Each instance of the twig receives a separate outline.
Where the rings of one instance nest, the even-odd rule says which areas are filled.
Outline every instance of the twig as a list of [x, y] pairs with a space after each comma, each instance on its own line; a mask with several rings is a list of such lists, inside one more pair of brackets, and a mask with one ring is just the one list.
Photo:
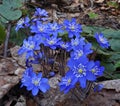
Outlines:
[[91, 6], [89, 7], [93, 8], [94, 2], [94, 0], [90, 0], [90, 4]]
[[7, 57], [7, 54], [8, 44], [10, 33], [11, 27], [11, 23], [9, 23], [7, 28], [6, 41], [5, 39], [4, 50], [4, 57]]

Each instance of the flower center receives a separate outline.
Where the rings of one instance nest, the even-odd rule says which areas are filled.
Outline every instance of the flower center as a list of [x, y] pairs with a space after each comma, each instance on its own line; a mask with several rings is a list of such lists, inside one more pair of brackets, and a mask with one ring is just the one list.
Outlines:
[[54, 41], [52, 40], [48, 42], [50, 43], [48, 44], [53, 45], [54, 43]]
[[30, 49], [34, 49], [34, 44], [33, 44], [29, 46]]
[[39, 84], [39, 80], [37, 79], [33, 79], [32, 83], [36, 86]]
[[24, 46], [26, 48], [30, 47], [29, 46], [29, 43], [24, 43], [23, 47]]
[[64, 44], [60, 45], [64, 48], [66, 48], [66, 45]]
[[83, 55], [83, 51], [81, 50], [77, 51], [76, 51], [74, 55], [75, 55], [75, 58], [73, 59], [78, 59]]
[[68, 83], [70, 84], [71, 83], [71, 79], [68, 79]]
[[81, 57], [83, 54], [84, 53], [80, 50], [78, 53], [78, 57]]
[[92, 69], [91, 72], [94, 73], [97, 71], [94, 69]]
[[40, 27], [39, 30], [41, 32], [45, 31], [44, 30], [44, 28]]
[[66, 83], [67, 86], [70, 85], [71, 81], [70, 77], [67, 81], [67, 85]]
[[79, 43], [75, 41], [73, 44], [73, 45], [77, 46], [78, 44]]
[[70, 29], [73, 30], [75, 30], [75, 26], [73, 25], [71, 25]]
[[24, 23], [24, 19], [22, 18], [18, 21], [17, 25], [22, 25]]
[[40, 83], [38, 81], [34, 81], [34, 84], [37, 85]]
[[103, 44], [105, 40], [104, 39], [104, 38], [99, 36], [100, 41], [101, 41]]
[[82, 71], [84, 70], [80, 69], [77, 71], [81, 74], [84, 72]]
[[52, 30], [56, 30], [56, 27], [54, 26], [53, 25]]

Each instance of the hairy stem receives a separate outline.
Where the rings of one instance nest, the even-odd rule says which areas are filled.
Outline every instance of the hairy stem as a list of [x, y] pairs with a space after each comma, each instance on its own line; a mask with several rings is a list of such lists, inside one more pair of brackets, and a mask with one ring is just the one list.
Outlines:
[[10, 35], [11, 25], [11, 23], [9, 23], [7, 29], [6, 37], [4, 45], [4, 57], [7, 57], [7, 55], [8, 43]]

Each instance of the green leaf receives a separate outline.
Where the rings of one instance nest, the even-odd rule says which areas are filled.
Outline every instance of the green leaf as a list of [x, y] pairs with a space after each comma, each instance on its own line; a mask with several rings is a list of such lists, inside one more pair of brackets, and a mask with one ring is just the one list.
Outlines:
[[111, 46], [112, 50], [117, 51], [119, 52], [120, 50], [120, 39], [112, 39], [109, 41]]
[[[102, 64], [105, 68], [104, 77], [109, 78], [113, 78], [114, 80], [114, 76], [112, 75], [116, 69], [114, 65], [111, 63], [109, 63], [101, 62], [101, 66]], [[106, 74], [107, 73], [109, 74]]]
[[0, 26], [0, 44], [4, 42], [6, 35], [5, 29], [1, 24]]
[[106, 71], [110, 73], [112, 73], [116, 70], [115, 65], [114, 65], [111, 63], [107, 63], [103, 62], [102, 64], [105, 68], [105, 72]]
[[115, 74], [113, 75], [116, 79], [120, 79], [120, 74]]
[[109, 61], [114, 62], [120, 60], [120, 53], [115, 53], [114, 51], [113, 54], [109, 59]]
[[90, 26], [83, 25], [82, 27], [83, 31], [83, 32], [91, 34], [93, 34], [93, 37], [95, 33], [98, 32], [99, 33], [107, 29], [103, 27]]
[[119, 7], [119, 3], [118, 3], [115, 1], [110, 1], [106, 3], [108, 4], [107, 5], [110, 7], [118, 8]]
[[[20, 30], [21, 31], [16, 32], [14, 26], [11, 31], [11, 35], [9, 40], [10, 42], [15, 44], [16, 45], [21, 45], [22, 44], [24, 39], [27, 37], [25, 33]], [[25, 31], [24, 28], [23, 31]]]
[[18, 9], [22, 6], [22, 2], [19, 0], [3, 0], [3, 4], [0, 4], [0, 17], [2, 22], [7, 23], [7, 21], [17, 20], [17, 19], [21, 17], [22, 13], [20, 9]]
[[89, 12], [88, 14], [90, 19], [97, 19], [98, 18], [98, 14], [97, 14], [93, 12]]
[[103, 33], [105, 37], [115, 39], [120, 39], [120, 30], [116, 30], [109, 28], [111, 29], [106, 29], [103, 31], [101, 32]]
[[120, 68], [120, 60], [116, 62], [115, 65], [116, 68]]
[[82, 29], [84, 33], [88, 33], [88, 34], [92, 33], [92, 27], [87, 26], [84, 25], [83, 24]]

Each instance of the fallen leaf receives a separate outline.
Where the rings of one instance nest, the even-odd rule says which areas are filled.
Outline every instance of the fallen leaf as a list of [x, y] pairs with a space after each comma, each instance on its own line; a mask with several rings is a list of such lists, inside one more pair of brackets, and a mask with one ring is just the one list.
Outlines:
[[96, 0], [93, 2], [98, 3], [103, 3], [105, 1], [103, 0]]

